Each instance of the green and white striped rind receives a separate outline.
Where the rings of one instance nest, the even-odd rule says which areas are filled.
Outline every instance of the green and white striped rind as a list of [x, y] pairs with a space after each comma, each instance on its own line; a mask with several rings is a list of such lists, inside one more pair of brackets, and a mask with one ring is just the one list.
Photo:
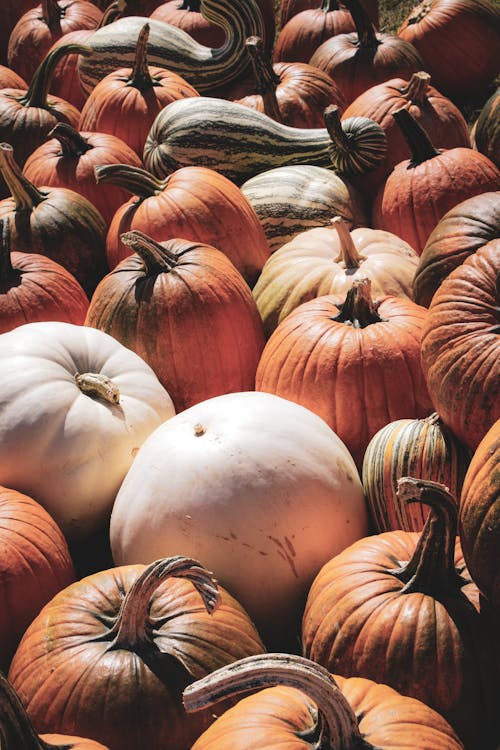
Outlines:
[[245, 45], [246, 38], [253, 35], [264, 38], [265, 30], [261, 12], [255, 0], [201, 0], [201, 11], [204, 18], [223, 28], [226, 34], [226, 41], [221, 48], [209, 48], [198, 43], [188, 34], [175, 26], [152, 19], [136, 16], [125, 17], [99, 29], [84, 40], [93, 51], [89, 58], [79, 58], [79, 77], [83, 90], [88, 94], [103, 77], [115, 70], [124, 67], [133, 67], [138, 36], [147, 19], [150, 27], [147, 51], [148, 66], [166, 68], [180, 75], [201, 93], [217, 89], [243, 76], [250, 64]]
[[264, 229], [272, 253], [301, 233], [312, 228], [329, 225], [333, 217], [337, 215], [349, 222], [351, 228], [367, 226], [368, 220], [363, 199], [358, 191], [333, 171], [320, 167], [309, 165], [297, 165], [270, 169], [253, 177], [241, 186], [241, 190], [256, 212]]
[[[327, 129], [304, 129], [290, 127], [277, 122], [266, 115], [237, 103], [211, 97], [202, 96], [177, 100], [165, 107], [156, 117], [146, 141], [143, 158], [147, 169], [160, 178], [166, 177], [178, 168], [188, 166], [205, 166], [221, 173], [239, 185], [257, 174], [272, 168], [301, 164], [307, 164], [333, 169], [332, 160], [340, 157]], [[341, 122], [342, 131], [349, 137], [352, 154], [350, 167], [353, 173], [359, 173], [359, 166], [372, 160], [374, 167], [386, 152], [386, 135], [379, 125], [366, 118], [350, 118]], [[361, 130], [356, 132], [356, 120], [364, 120]], [[341, 159], [345, 164], [350, 160], [344, 152]], [[374, 148], [373, 143], [378, 142], [378, 148]]]
[[443, 424], [437, 413], [423, 419], [402, 419], [389, 423], [372, 438], [365, 453], [362, 472], [364, 490], [376, 532], [380, 533], [397, 529], [408, 531], [421, 531], [430, 508], [419, 503], [401, 504], [397, 496], [397, 480], [405, 476], [436, 481], [446, 485], [458, 503], [466, 471], [471, 458], [470, 450], [457, 440]]

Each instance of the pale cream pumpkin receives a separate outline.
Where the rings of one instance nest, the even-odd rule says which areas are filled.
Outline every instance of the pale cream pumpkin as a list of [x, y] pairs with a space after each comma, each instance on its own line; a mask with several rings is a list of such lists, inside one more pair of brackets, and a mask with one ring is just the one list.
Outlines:
[[174, 414], [173, 402], [149, 366], [137, 355], [103, 332], [81, 326], [56, 322], [39, 322], [24, 325], [0, 335], [0, 483], [36, 498], [54, 518], [69, 540], [81, 537], [103, 526], [110, 513], [116, 493], [142, 442], [157, 426]]
[[366, 507], [358, 472], [346, 447], [323, 420], [305, 408], [274, 395], [251, 391], [212, 398], [185, 410], [159, 427], [143, 444], [117, 495], [111, 518], [110, 534], [113, 557], [117, 566], [134, 562], [148, 563], [160, 557], [181, 554], [198, 558], [248, 611], [268, 647], [297, 647], [297, 634], [307, 590], [317, 570], [334, 554], [368, 532]]
[[258, 281], [252, 291], [264, 324], [265, 332], [268, 337], [283, 319], [302, 303], [323, 295], [344, 296], [356, 280], [365, 277], [371, 279], [373, 296], [393, 295], [412, 299], [412, 285], [418, 262], [418, 256], [408, 244], [392, 233], [366, 228], [358, 228], [349, 233], [349, 224], [337, 215], [328, 226], [314, 228], [301, 233], [274, 253], [265, 264]]

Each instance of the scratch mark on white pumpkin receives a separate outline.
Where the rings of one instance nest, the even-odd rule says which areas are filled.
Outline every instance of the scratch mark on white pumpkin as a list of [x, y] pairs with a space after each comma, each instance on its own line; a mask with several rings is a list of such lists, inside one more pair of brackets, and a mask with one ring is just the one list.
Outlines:
[[294, 558], [296, 554], [295, 550], [289, 539], [286, 536], [285, 539], [286, 545], [279, 539], [268, 534], [268, 538], [277, 545], [277, 551], [280, 556], [289, 564], [293, 574], [297, 579], [299, 576], [295, 564]]

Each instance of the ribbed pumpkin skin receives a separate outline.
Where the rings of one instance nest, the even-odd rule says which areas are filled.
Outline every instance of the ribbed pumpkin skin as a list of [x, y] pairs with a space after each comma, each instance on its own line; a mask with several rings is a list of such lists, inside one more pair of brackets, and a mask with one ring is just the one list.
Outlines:
[[[280, 9], [280, 26], [281, 28], [295, 15], [305, 10], [318, 7], [318, 0], [281, 0]], [[378, 0], [362, 0], [362, 4], [375, 25], [376, 27], [378, 24]]]
[[472, 577], [485, 597], [500, 616], [500, 572], [497, 564], [500, 541], [500, 421], [497, 421], [490, 429], [477, 448], [465, 478], [462, 494], [460, 499], [459, 530], [463, 553]]
[[414, 296], [417, 303], [427, 307], [431, 304], [432, 297], [443, 280], [458, 266], [481, 247], [493, 239], [500, 238], [500, 191], [481, 193], [458, 204], [444, 215], [430, 235], [420, 258], [414, 281]]
[[289, 242], [298, 234], [315, 227], [328, 225], [333, 216], [340, 215], [355, 228], [367, 225], [367, 216], [365, 206], [360, 194], [347, 182], [333, 171], [310, 165], [297, 165], [267, 170], [247, 181], [241, 186], [241, 190], [256, 212], [263, 227], [272, 253], [284, 244]]
[[[81, 87], [78, 72], [78, 65], [79, 55], [75, 53], [65, 56], [56, 66], [53, 78], [51, 82], [50, 89], [51, 93], [70, 103], [80, 112], [86, 101], [86, 97]], [[68, 43], [73, 43], [85, 45], [85, 41], [93, 30], [85, 29], [70, 32], [56, 41], [50, 48], [49, 52]]]
[[485, 90], [498, 73], [499, 61], [500, 10], [497, 3], [489, 0], [425, 0], [414, 8], [398, 31], [398, 35], [415, 46], [425, 61], [425, 68], [431, 75], [434, 84], [439, 91], [455, 100], [464, 100]]
[[484, 154], [489, 158], [500, 168], [500, 87], [496, 92], [488, 99], [480, 113], [476, 123], [474, 139], [477, 150]]
[[152, 638], [158, 649], [165, 653], [163, 676], [169, 684], [164, 684], [138, 653], [124, 648], [110, 649], [109, 630], [118, 613], [124, 597], [145, 567], [139, 564], [110, 569], [87, 577], [60, 592], [41, 612], [26, 632], [12, 663], [9, 678], [27, 709], [28, 714], [38, 732], [55, 731], [86, 736], [121, 750], [161, 750], [169, 746], [181, 750], [188, 750], [196, 737], [213, 719], [209, 711], [187, 723], [179, 695], [188, 682], [236, 659], [264, 651], [258, 635], [243, 608], [226, 592], [221, 590], [222, 603], [211, 616], [205, 611], [199, 595], [189, 581], [169, 579], [161, 583], [151, 597], [150, 618], [158, 618]]
[[[226, 393], [253, 390], [256, 369], [264, 344], [262, 323], [249, 288], [229, 259], [223, 253], [208, 245], [179, 240], [170, 240], [162, 246], [176, 258], [162, 270], [151, 268], [136, 254], [124, 260], [100, 283], [93, 296], [85, 324], [104, 331], [141, 356], [152, 368], [172, 399], [177, 413], [203, 400]], [[202, 343], [209, 340], [209, 347]]]
[[194, 8], [200, 2], [185, 0], [184, 2], [177, 0], [169, 0], [168, 2], [164, 2], [155, 9], [150, 15], [150, 19], [161, 21], [175, 26], [183, 30], [196, 40], [199, 44], [210, 47], [219, 47], [223, 45], [225, 38], [224, 31], [218, 26], [203, 18], [200, 12]]
[[113, 135], [81, 131], [80, 136], [86, 140], [92, 148], [80, 154], [65, 154], [58, 139], [54, 137], [39, 146], [28, 159], [23, 170], [24, 175], [37, 186], [60, 187], [75, 191], [93, 204], [101, 214], [105, 222], [109, 225], [115, 213], [129, 198], [129, 194], [125, 189], [110, 184], [97, 186], [94, 171], [96, 165], [125, 163], [133, 166], [142, 167], [142, 162], [133, 150], [119, 138]]
[[355, 26], [351, 15], [347, 10], [338, 8], [330, 11], [323, 10], [320, 3], [316, 8], [304, 10], [295, 15], [282, 27], [275, 44], [274, 51], [274, 61], [303, 62], [308, 63], [317, 48], [328, 39], [336, 35], [355, 31]]
[[359, 328], [332, 320], [339, 312], [339, 297], [322, 296], [302, 304], [287, 316], [276, 329], [266, 344], [256, 373], [256, 390], [272, 393], [305, 406], [325, 420], [346, 445], [360, 469], [367, 445], [375, 433], [389, 421], [400, 418], [420, 418], [430, 413], [431, 406], [420, 365], [420, 342], [425, 310], [409, 300], [395, 297], [385, 297], [378, 301], [378, 313], [383, 321]]
[[500, 170], [484, 155], [467, 148], [455, 148], [444, 151], [412, 168], [410, 159], [398, 164], [378, 190], [373, 206], [372, 215], [372, 227], [385, 229], [403, 238], [420, 256], [432, 231], [443, 216], [458, 203], [481, 193], [496, 190], [500, 183]]
[[407, 531], [421, 531], [429, 512], [428, 506], [418, 503], [408, 505], [399, 502], [397, 495], [397, 480], [406, 476], [435, 481], [447, 486], [454, 498], [459, 498], [464, 478], [470, 459], [470, 453], [441, 422], [439, 415], [435, 414], [420, 420], [397, 420], [383, 427], [371, 440], [364, 455], [362, 474], [364, 492], [367, 499], [376, 533], [400, 529]]
[[27, 89], [28, 87], [25, 81], [16, 73], [8, 67], [0, 64], [0, 89], [8, 88], [19, 89]]
[[0, 486], [0, 542], [2, 553], [0, 560], [0, 668], [6, 671], [16, 648], [28, 626], [42, 608], [55, 594], [74, 581], [75, 576], [71, 559], [63, 534], [48, 513], [33, 499], [19, 492]]
[[132, 229], [143, 231], [158, 241], [173, 237], [202, 242], [212, 245], [226, 254], [240, 272], [250, 286], [254, 285], [269, 254], [269, 248], [263, 229], [255, 212], [240, 190], [224, 176], [203, 167], [186, 167], [178, 170], [166, 179], [164, 189], [143, 200], [135, 196], [117, 210], [108, 232], [106, 243], [108, 263], [112, 270], [123, 258], [130, 256], [130, 250], [120, 240], [121, 234]]
[[422, 338], [422, 364], [432, 401], [443, 420], [460, 440], [475, 450], [489, 429], [500, 417], [500, 379], [499, 298], [500, 290], [497, 279], [500, 271], [500, 240], [494, 240], [478, 250], [448, 276], [434, 296], [425, 320]]

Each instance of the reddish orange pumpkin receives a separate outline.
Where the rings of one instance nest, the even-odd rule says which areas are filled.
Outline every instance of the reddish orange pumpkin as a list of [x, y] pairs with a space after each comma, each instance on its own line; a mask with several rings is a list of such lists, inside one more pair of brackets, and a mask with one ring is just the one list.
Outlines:
[[477, 150], [484, 154], [489, 158], [500, 168], [500, 87], [498, 87], [494, 94], [487, 100], [482, 109], [475, 124], [474, 133], [474, 145]]
[[[209, 398], [227, 393], [253, 390], [256, 369], [264, 344], [263, 326], [255, 303], [247, 284], [228, 258], [210, 245], [175, 239], [160, 244], [140, 232], [134, 231], [123, 235], [122, 240], [135, 253], [120, 263], [98, 286], [93, 295], [85, 324], [104, 331], [141, 356], [152, 368], [172, 399], [177, 413]], [[209, 339], [210, 347], [202, 344]]]
[[0, 544], [2, 551], [0, 561], [0, 669], [6, 670], [17, 647], [26, 629], [42, 608], [55, 594], [74, 581], [74, 570], [66, 542], [61, 531], [47, 512], [33, 499], [19, 492], [0, 486]]
[[0, 64], [0, 89], [10, 88], [11, 89], [27, 89], [28, 87], [25, 81], [16, 73], [8, 67]]
[[174, 25], [187, 33], [200, 44], [214, 48], [221, 47], [225, 40], [225, 35], [223, 29], [205, 18], [200, 11], [200, 0], [168, 0], [164, 1], [150, 14], [150, 18]]

